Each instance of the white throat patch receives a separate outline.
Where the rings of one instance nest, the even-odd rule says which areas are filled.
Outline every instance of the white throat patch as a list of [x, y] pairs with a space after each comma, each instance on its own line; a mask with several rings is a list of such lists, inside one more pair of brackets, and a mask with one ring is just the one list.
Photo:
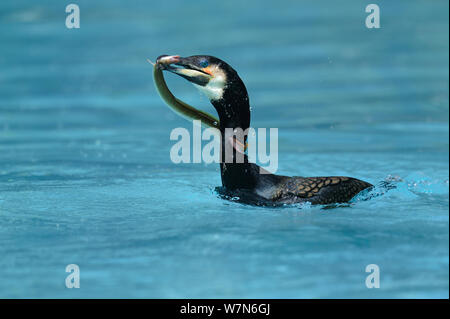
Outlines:
[[199, 89], [203, 93], [211, 100], [219, 100], [222, 98], [224, 90], [226, 86], [227, 80], [226, 74], [219, 68], [215, 65], [210, 67], [211, 72], [213, 76], [210, 80], [207, 85], [203, 86], [193, 83], [195, 87]]

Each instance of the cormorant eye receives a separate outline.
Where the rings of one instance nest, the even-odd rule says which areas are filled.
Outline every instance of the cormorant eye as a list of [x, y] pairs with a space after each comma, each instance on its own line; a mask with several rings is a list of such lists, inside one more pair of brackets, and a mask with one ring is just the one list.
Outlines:
[[200, 66], [200, 67], [204, 68], [208, 67], [209, 63], [207, 60], [202, 60], [202, 62], [201, 60], [199, 64]]

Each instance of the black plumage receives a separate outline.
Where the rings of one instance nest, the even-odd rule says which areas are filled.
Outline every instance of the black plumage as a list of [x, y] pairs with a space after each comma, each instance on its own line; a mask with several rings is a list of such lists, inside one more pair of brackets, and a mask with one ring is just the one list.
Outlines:
[[[250, 105], [246, 87], [235, 70], [225, 62], [212, 56], [193, 56], [185, 58], [177, 57], [176, 69], [168, 65], [165, 69], [180, 75], [202, 88], [208, 89], [208, 85], [219, 73], [225, 80], [221, 88], [216, 82], [214, 89], [219, 89], [220, 95], [209, 98], [218, 113], [220, 122], [220, 130], [222, 134], [222, 160], [220, 165], [223, 190], [229, 196], [241, 196], [251, 203], [257, 203], [261, 202], [279, 204], [289, 204], [303, 202], [310, 202], [314, 204], [330, 204], [347, 202], [364, 189], [371, 187], [371, 184], [358, 179], [342, 176], [320, 177], [292, 177], [270, 174], [257, 165], [249, 162], [247, 155], [243, 155], [244, 161], [239, 163], [236, 159], [237, 150], [233, 141], [227, 138], [225, 132], [226, 128], [236, 129], [240, 128], [245, 131], [250, 125]], [[225, 162], [224, 156], [227, 143], [232, 143], [235, 149], [232, 162]], [[179, 67], [196, 71], [188, 73], [181, 73]], [[245, 136], [241, 143], [245, 144]]]

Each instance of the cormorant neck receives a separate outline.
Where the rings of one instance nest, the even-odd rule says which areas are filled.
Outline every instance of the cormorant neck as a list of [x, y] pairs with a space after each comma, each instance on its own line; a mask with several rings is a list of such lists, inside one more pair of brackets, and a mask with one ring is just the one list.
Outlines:
[[220, 129], [223, 135], [223, 133], [226, 128], [241, 128], [245, 131], [250, 125], [250, 109], [249, 100], [246, 88], [243, 82], [237, 75], [229, 80], [223, 91], [221, 98], [216, 100], [211, 100], [211, 102], [217, 111], [219, 116], [220, 124]]
[[[250, 109], [249, 100], [246, 87], [237, 75], [227, 83], [227, 85], [220, 99], [210, 101], [218, 112], [220, 123], [220, 129], [222, 137], [222, 160], [220, 165], [221, 169], [221, 173], [222, 183], [224, 187], [230, 190], [243, 189], [251, 189], [255, 187], [259, 178], [259, 167], [255, 164], [249, 162], [247, 155], [244, 155], [244, 163], [237, 162], [243, 157], [236, 156], [236, 151], [233, 152], [233, 158], [232, 162], [225, 162], [225, 158], [226, 144], [231, 142], [226, 138], [225, 129], [229, 128], [234, 129], [240, 128], [245, 132], [250, 126]], [[245, 143], [246, 137], [241, 142]]]

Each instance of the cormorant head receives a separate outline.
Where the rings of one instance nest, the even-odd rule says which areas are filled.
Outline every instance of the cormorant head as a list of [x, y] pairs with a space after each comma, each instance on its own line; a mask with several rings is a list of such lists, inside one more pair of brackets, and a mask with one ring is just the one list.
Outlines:
[[247, 89], [235, 70], [225, 62], [213, 56], [201, 55], [186, 57], [164, 55], [157, 58], [157, 62], [160, 67], [166, 70], [181, 76], [189, 81], [208, 97], [211, 102], [218, 112], [222, 127], [240, 127], [244, 129], [248, 128], [250, 123], [250, 110]]
[[227, 74], [231, 68], [224, 62], [212, 56], [198, 55], [184, 58], [177, 56], [161, 56], [156, 60], [161, 63], [162, 67], [166, 70], [181, 76], [191, 82], [211, 100], [218, 100], [222, 98], [224, 90], [227, 85]]

